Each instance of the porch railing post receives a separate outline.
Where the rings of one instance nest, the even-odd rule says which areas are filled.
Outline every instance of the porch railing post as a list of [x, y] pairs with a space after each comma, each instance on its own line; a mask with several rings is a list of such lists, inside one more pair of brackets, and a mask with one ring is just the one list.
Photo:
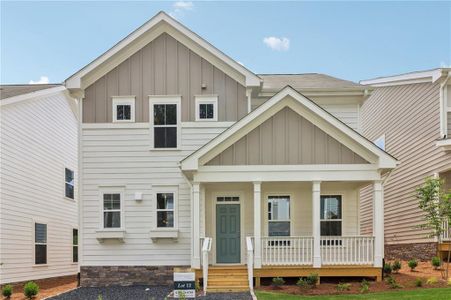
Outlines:
[[193, 213], [192, 214], [193, 220], [192, 225], [193, 223], [192, 233], [193, 231], [193, 245], [192, 250], [193, 248], [192, 268], [200, 269], [200, 184], [195, 181], [192, 185], [192, 198], [193, 196], [192, 209]]
[[384, 210], [383, 187], [382, 182], [379, 180], [373, 182], [373, 224], [374, 246], [374, 267], [382, 267], [382, 262], [384, 255]]
[[313, 224], [312, 222], [313, 234], [313, 267], [317, 268], [321, 267], [320, 238], [320, 182], [315, 180], [312, 184], [312, 211], [313, 217], [312, 215]]
[[262, 263], [261, 258], [261, 221], [261, 182], [253, 182], [254, 190], [254, 268], [261, 268]]

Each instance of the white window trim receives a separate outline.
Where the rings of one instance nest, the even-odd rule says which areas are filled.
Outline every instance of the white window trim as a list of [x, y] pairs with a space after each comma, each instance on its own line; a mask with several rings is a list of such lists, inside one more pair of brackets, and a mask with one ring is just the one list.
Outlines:
[[[64, 167], [63, 174], [64, 181], [63, 194], [64, 198], [69, 200], [71, 201], [75, 201], [76, 196], [75, 181], [75, 172], [72, 168], [66, 167]], [[66, 181], [66, 169], [72, 172], [73, 174], [73, 178], [74, 182], [72, 186], [73, 186], [74, 190], [74, 198], [67, 197], [66, 194], [66, 184], [70, 184], [70, 183]]]
[[[150, 147], [151, 150], [162, 151], [181, 150], [181, 96], [166, 96], [149, 96], [149, 105], [150, 139], [151, 144]], [[174, 127], [178, 128], [177, 129], [177, 147], [173, 148], [155, 148], [154, 145], [154, 105], [158, 104], [176, 104], [177, 123]], [[171, 125], [167, 126], [170, 127]]]
[[[32, 225], [33, 226], [32, 230], [33, 234], [33, 238], [32, 243], [33, 241], [33, 248], [32, 246], [33, 252], [33, 266], [36, 267], [48, 266], [49, 262], [49, 255], [48, 257], [49, 249], [49, 242], [48, 238], [49, 226], [48, 222], [41, 220], [33, 220]], [[38, 245], [46, 245], [46, 263], [44, 264], [36, 264], [36, 250], [35, 246]], [[37, 223], [46, 225], [46, 243], [37, 243], [36, 240], [36, 227], [35, 227]]]
[[344, 221], [343, 217], [344, 209], [344, 198], [343, 194], [333, 193], [328, 193], [326, 194], [321, 194], [320, 197], [320, 201], [321, 203], [321, 199], [324, 197], [340, 196], [340, 200], [341, 218], [339, 219], [322, 219], [321, 216], [321, 210], [320, 213], [320, 224], [324, 221], [336, 221], [336, 222], [340, 221], [341, 223], [341, 236], [344, 236], [343, 229], [343, 225]]
[[[178, 205], [178, 186], [153, 186], [153, 197], [154, 201], [153, 205], [154, 209], [154, 214], [153, 231], [178, 231], [178, 210], [179, 212]], [[158, 227], [157, 220], [157, 216], [159, 211], [174, 211], [174, 227]], [[174, 209], [157, 209], [157, 193], [173, 193], [173, 197], [174, 201], [173, 205]]]
[[[107, 189], [102, 189], [100, 193], [100, 215], [101, 213], [100, 220], [101, 220], [99, 228], [100, 228], [100, 231], [123, 231], [125, 230], [124, 217], [124, 198], [125, 192], [123, 188], [111, 188]], [[120, 209], [118, 210], [107, 210], [110, 211], [119, 211], [120, 213], [120, 218], [121, 226], [118, 228], [110, 228], [104, 227], [104, 194], [120, 194]]]
[[[112, 99], [112, 121], [115, 123], [130, 123], [135, 122], [135, 96], [113, 96]], [[118, 120], [117, 117], [117, 106], [120, 105], [131, 105], [130, 114], [131, 119], [129, 120]]]
[[[197, 95], [199, 96], [195, 96], [195, 118], [196, 122], [216, 122], [218, 119], [218, 96], [216, 95]], [[201, 119], [200, 116], [200, 104], [213, 104], [213, 118], [209, 119]]]
[[[292, 204], [292, 198], [291, 194], [287, 193], [271, 193], [266, 196], [266, 197], [265, 218], [267, 223], [266, 230], [267, 230], [267, 234], [265, 234], [269, 237], [270, 236], [269, 229], [269, 223], [272, 222], [289, 222], [290, 226], [290, 235], [286, 236], [280, 236], [280, 238], [288, 237], [292, 236], [293, 230], [292, 225], [293, 227], [293, 223], [291, 219], [291, 213], [293, 209]], [[268, 205], [271, 197], [280, 197], [282, 196], [287, 196], [289, 199], [289, 219], [283, 220], [269, 220], [269, 214]], [[274, 237], [278, 237], [276, 236], [271, 236]]]

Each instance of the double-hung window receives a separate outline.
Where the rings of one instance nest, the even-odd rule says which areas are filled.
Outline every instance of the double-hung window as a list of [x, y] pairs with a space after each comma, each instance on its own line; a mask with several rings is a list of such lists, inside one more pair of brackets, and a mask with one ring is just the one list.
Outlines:
[[339, 195], [323, 195], [320, 199], [320, 220], [321, 224], [320, 228], [321, 236], [342, 236], [342, 197]]
[[78, 229], [73, 229], [72, 232], [72, 245], [73, 261], [74, 263], [78, 262]]
[[290, 196], [268, 196], [268, 236], [290, 236]]
[[218, 97], [216, 96], [196, 96], [195, 102], [196, 106], [195, 112], [196, 114], [196, 121], [217, 121], [217, 109]]
[[74, 199], [74, 183], [75, 185], [74, 176], [74, 171], [71, 170], [67, 168], [65, 168], [65, 197], [72, 199]]
[[157, 205], [156, 209], [157, 217], [157, 228], [175, 228], [175, 192], [156, 192], [156, 199]]
[[47, 224], [37, 223], [35, 223], [35, 263], [36, 265], [43, 264], [47, 264]]
[[106, 229], [117, 228], [121, 228], [121, 193], [103, 193], [103, 228]]
[[180, 135], [179, 129], [180, 123], [180, 106], [181, 101], [180, 97], [158, 97], [156, 98], [150, 97], [150, 114], [152, 147], [155, 149], [177, 149], [179, 145]]
[[123, 97], [113, 97], [112, 99], [113, 109], [112, 116], [113, 122], [134, 122], [135, 120], [135, 97], [131, 96], [127, 96]]

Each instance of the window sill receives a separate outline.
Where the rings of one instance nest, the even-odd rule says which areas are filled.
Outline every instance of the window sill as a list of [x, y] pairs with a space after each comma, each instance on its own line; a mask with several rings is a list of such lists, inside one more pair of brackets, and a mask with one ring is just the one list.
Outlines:
[[103, 229], [101, 230], [97, 230], [96, 233], [96, 239], [100, 241], [101, 243], [109, 239], [120, 240], [118, 241], [124, 242], [125, 234], [125, 230], [121, 229], [117, 229], [111, 230], [107, 229]]
[[33, 268], [47, 267], [50, 265], [46, 264], [33, 264]]
[[149, 234], [149, 235], [153, 242], [157, 242], [160, 239], [171, 239], [175, 242], [178, 238], [178, 229], [174, 228], [167, 229], [163, 228], [155, 228], [157, 229], [152, 229]]
[[74, 202], [75, 204], [76, 200], [65, 196], [62, 198], [68, 201], [73, 202]]
[[182, 151], [182, 149], [180, 148], [150, 148], [149, 151], [150, 151], [154, 152], [153, 151], [157, 152], [162, 151]]

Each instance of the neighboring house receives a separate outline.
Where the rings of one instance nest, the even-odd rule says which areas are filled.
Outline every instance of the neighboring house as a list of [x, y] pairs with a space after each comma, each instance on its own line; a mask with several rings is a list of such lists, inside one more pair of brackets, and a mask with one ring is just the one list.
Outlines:
[[[361, 109], [362, 133], [371, 140], [400, 160], [400, 164], [387, 181], [385, 191], [385, 236], [386, 252], [388, 257], [415, 258], [428, 259], [436, 254], [435, 239], [428, 237], [430, 233], [415, 227], [423, 222], [423, 212], [419, 209], [415, 191], [424, 181], [425, 177], [436, 176], [445, 179], [445, 188], [451, 190], [451, 69], [442, 68], [432, 70], [411, 73], [362, 81], [362, 84], [370, 85], [374, 90]], [[362, 196], [361, 216], [362, 214], [362, 232], [371, 233], [371, 195], [363, 191]], [[443, 238], [450, 239], [447, 233]]]
[[78, 250], [77, 239], [78, 221], [77, 217], [78, 187], [77, 175], [78, 171], [77, 148], [78, 136], [77, 103], [72, 99], [63, 85], [0, 85], [0, 92], [0, 228], [0, 284], [78, 274]]
[[[317, 273], [321, 276], [367, 276], [380, 278], [383, 256], [383, 175], [396, 167], [397, 160], [358, 133], [360, 126], [360, 106], [368, 95], [367, 87], [321, 74], [281, 75], [256, 75], [165, 14], [161, 12], [95, 60], [66, 80], [66, 87], [81, 105], [80, 162], [80, 245], [81, 285], [86, 286], [117, 284], [161, 284], [171, 282], [173, 267], [193, 267], [209, 290], [249, 289], [247, 277], [255, 277], [257, 286], [261, 277], [300, 276]], [[360, 236], [359, 190], [369, 184], [373, 186], [374, 233]]]

